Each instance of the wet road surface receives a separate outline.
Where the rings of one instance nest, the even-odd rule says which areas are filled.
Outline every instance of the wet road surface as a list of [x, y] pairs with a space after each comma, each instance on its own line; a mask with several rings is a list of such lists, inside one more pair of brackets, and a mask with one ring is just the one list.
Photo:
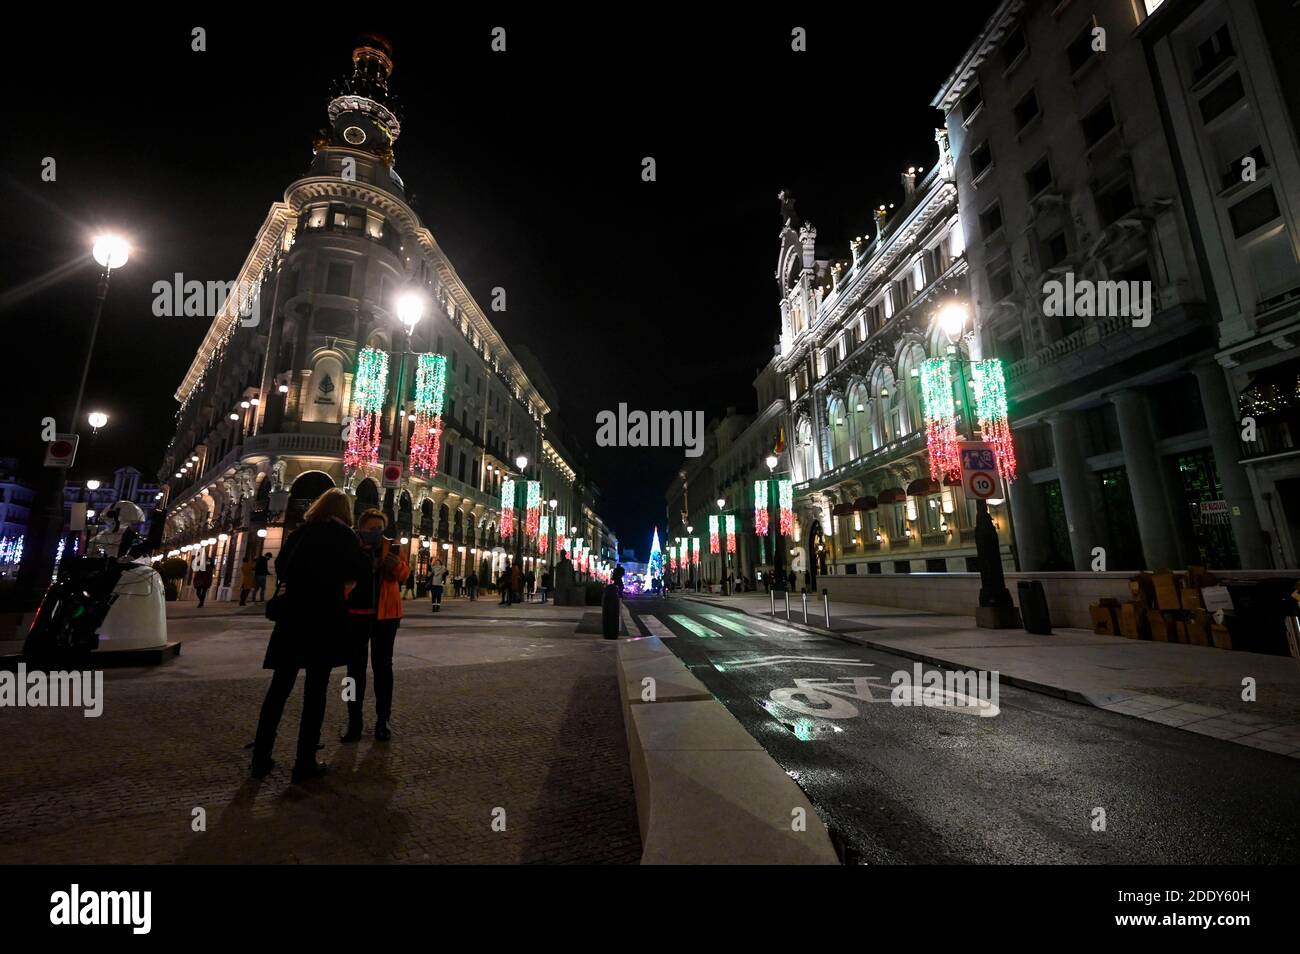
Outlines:
[[648, 634], [658, 635], [800, 785], [825, 820], [846, 861], [876, 863], [1295, 863], [1300, 860], [1300, 761], [1009, 686], [998, 686], [995, 709], [978, 701], [990, 695], [960, 684], [937, 705], [921, 705], [920, 689], [898, 695], [914, 705], [892, 705], [893, 675], [935, 671], [909, 659], [734, 611], [688, 600], [643, 598], [626, 604]]

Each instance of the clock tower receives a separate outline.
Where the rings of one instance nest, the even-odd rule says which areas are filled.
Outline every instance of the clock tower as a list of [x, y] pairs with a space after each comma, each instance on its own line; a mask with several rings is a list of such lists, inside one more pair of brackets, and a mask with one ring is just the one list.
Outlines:
[[[389, 81], [393, 70], [392, 47], [388, 40], [376, 34], [363, 34], [352, 54], [352, 74], [339, 82], [328, 106], [329, 128], [322, 130], [316, 141], [313, 171], [327, 171], [339, 166], [342, 159], [350, 155], [355, 159], [359, 179], [371, 179], [372, 183], [402, 193], [402, 183], [393, 170], [395, 144], [401, 129], [396, 100], [389, 91]], [[374, 172], [373, 176], [362, 175], [362, 169]]]

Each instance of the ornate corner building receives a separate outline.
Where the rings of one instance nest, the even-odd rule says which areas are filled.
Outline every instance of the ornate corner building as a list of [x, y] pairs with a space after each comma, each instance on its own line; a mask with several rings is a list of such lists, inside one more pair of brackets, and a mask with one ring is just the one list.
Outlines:
[[[226, 303], [214, 319], [177, 392], [176, 432], [161, 468], [167, 512], [166, 544], [174, 549], [206, 542], [220, 572], [216, 586], [229, 586], [243, 555], [278, 549], [282, 534], [296, 526], [309, 503], [331, 487], [345, 487], [357, 508], [382, 507], [422, 568], [436, 552], [454, 576], [473, 570], [494, 574], [516, 547], [501, 529], [503, 483], [519, 477], [514, 460], [521, 453], [529, 462], [522, 478], [540, 483], [541, 501], [557, 500], [556, 514], [587, 533], [592, 549], [618, 546], [595, 514], [593, 493], [573, 455], [547, 426], [556, 400], [543, 372], [528, 373], [469, 292], [434, 237], [407, 203], [393, 153], [402, 129], [398, 105], [388, 87], [394, 64], [386, 39], [366, 35], [352, 54], [353, 69], [328, 104], [329, 125], [316, 140], [310, 170], [271, 206]], [[419, 290], [425, 313], [408, 335], [396, 312], [399, 293]], [[437, 373], [436, 435], [421, 429], [420, 414], [429, 410], [428, 388]], [[538, 557], [535, 538], [523, 550], [526, 565]], [[385, 481], [385, 463], [399, 466]]]

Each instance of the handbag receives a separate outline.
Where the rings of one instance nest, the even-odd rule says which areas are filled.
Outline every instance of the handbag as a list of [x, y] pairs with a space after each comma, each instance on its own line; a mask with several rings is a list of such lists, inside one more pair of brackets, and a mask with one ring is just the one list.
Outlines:
[[282, 581], [278, 578], [272, 596], [264, 603], [264, 612], [267, 619], [274, 622], [280, 622], [286, 614], [287, 608], [287, 593], [282, 593], [283, 585]]

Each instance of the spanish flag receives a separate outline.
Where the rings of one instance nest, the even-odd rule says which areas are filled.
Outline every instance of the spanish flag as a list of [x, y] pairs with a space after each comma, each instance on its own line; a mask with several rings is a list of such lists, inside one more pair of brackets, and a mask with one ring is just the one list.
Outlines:
[[779, 456], [784, 452], [785, 446], [784, 427], [782, 425], [779, 431], [779, 435], [778, 440], [773, 449], [773, 454]]

